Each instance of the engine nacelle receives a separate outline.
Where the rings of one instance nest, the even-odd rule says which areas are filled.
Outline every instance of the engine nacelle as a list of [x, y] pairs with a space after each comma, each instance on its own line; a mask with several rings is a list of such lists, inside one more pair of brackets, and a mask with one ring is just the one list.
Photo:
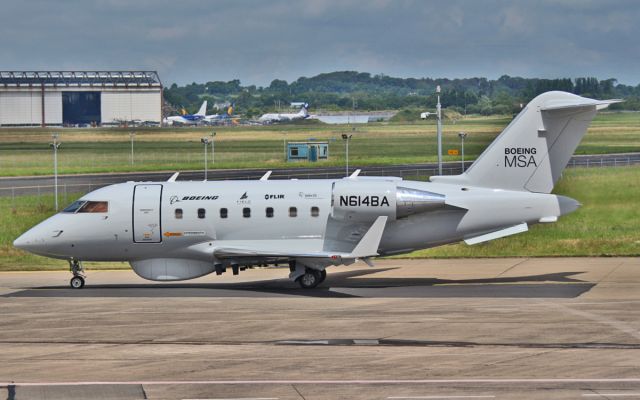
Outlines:
[[203, 276], [213, 272], [215, 268], [213, 263], [187, 259], [163, 258], [155, 258], [129, 262], [132, 268], [141, 278], [158, 281], [168, 281], [187, 280]]
[[415, 214], [427, 212], [445, 207], [445, 196], [440, 194], [398, 186], [398, 182], [383, 180], [370, 180], [362, 181], [345, 179], [334, 183], [332, 194], [332, 217], [339, 220], [372, 221], [381, 216], [387, 216], [389, 220], [393, 220]]

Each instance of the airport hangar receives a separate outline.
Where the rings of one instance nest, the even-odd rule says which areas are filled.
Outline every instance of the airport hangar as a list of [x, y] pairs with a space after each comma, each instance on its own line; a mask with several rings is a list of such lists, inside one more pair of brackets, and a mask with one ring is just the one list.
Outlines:
[[0, 71], [0, 126], [52, 126], [117, 125], [130, 121], [135, 121], [161, 124], [162, 116], [162, 84], [156, 71]]

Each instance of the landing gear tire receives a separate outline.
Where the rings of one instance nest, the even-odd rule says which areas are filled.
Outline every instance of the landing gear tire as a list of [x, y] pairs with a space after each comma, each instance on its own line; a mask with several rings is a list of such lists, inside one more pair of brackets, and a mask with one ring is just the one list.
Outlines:
[[80, 289], [84, 287], [85, 283], [85, 272], [81, 262], [75, 259], [69, 259], [70, 270], [74, 276], [70, 281], [71, 288], [76, 289]]
[[71, 288], [76, 289], [80, 289], [85, 285], [85, 281], [83, 277], [79, 276], [73, 276], [75, 277], [71, 278], [70, 283]]
[[309, 289], [314, 288], [320, 284], [322, 280], [322, 275], [321, 271], [314, 270], [309, 268], [307, 268], [304, 275], [300, 276], [297, 281], [301, 287], [305, 289]]
[[318, 283], [321, 283], [325, 281], [327, 274], [326, 270], [322, 270], [321, 272], [320, 270], [320, 282]]

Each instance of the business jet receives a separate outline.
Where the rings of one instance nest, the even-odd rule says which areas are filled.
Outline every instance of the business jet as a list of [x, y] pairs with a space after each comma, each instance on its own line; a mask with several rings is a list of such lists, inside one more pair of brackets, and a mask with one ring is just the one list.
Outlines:
[[267, 113], [258, 118], [258, 122], [265, 124], [268, 124], [276, 122], [286, 122], [298, 120], [305, 119], [309, 117], [308, 110], [308, 105], [306, 102], [301, 108], [298, 113]]
[[205, 120], [206, 116], [207, 101], [205, 100], [202, 104], [199, 110], [194, 114], [186, 114], [175, 116], [171, 116], [167, 117], [163, 120], [164, 125], [196, 125], [200, 123]]
[[397, 177], [360, 177], [358, 171], [343, 179], [303, 180], [268, 180], [268, 173], [258, 181], [176, 181], [177, 173], [166, 182], [130, 182], [112, 185], [88, 193], [62, 211], [32, 228], [15, 240], [15, 247], [43, 256], [68, 260], [72, 271], [71, 288], [82, 288], [85, 282], [82, 261], [127, 261], [138, 275], [148, 280], [171, 281], [192, 279], [215, 272], [221, 274], [230, 269], [236, 274], [243, 269], [265, 264], [288, 263], [291, 278], [305, 288], [314, 288], [326, 278], [326, 267], [351, 264], [359, 260], [371, 265], [373, 257], [395, 255], [461, 241], [471, 245], [525, 232], [532, 224], [557, 222], [558, 218], [577, 209], [579, 201], [550, 193], [597, 111], [620, 100], [594, 100], [563, 92], [547, 92], [534, 98], [465, 172], [456, 176], [432, 176], [429, 182], [407, 181]]

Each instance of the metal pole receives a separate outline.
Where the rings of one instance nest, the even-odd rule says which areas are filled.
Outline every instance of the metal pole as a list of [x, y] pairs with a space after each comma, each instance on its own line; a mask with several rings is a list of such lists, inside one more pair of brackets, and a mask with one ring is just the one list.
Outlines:
[[201, 139], [201, 143], [203, 144], [204, 156], [204, 180], [207, 181], [208, 175], [208, 164], [207, 160], [208, 146], [209, 142], [208, 138], [205, 137]]
[[54, 162], [54, 197], [55, 211], [58, 211], [59, 207], [58, 202], [58, 178], [57, 155], [57, 150], [59, 145], [57, 142], [58, 134], [54, 133], [52, 136], [53, 140]]
[[345, 176], [349, 177], [349, 139], [347, 139], [346, 142], [346, 172]]
[[441, 114], [440, 91], [440, 86], [438, 85], [436, 89], [437, 95], [437, 103], [436, 107], [437, 115], [437, 142], [438, 164], [438, 169], [439, 175], [442, 175], [442, 129]]
[[130, 132], [131, 146], [131, 165], [134, 165], [134, 140], [135, 134], [134, 132]]
[[215, 164], [215, 139], [216, 133], [214, 130], [211, 135], [211, 142], [212, 160], [212, 164], [216, 165]]
[[461, 170], [464, 174], [465, 165], [464, 167], [464, 135], [461, 139]]

